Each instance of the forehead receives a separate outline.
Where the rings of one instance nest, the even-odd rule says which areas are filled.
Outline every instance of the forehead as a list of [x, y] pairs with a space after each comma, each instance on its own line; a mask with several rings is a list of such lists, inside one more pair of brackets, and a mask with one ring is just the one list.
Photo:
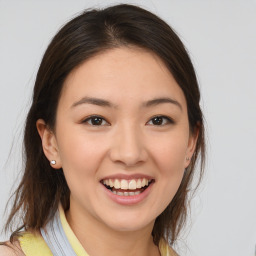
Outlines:
[[181, 104], [186, 105], [185, 98], [182, 91], [163, 61], [156, 55], [149, 51], [140, 48], [132, 47], [123, 47], [105, 51], [87, 60], [71, 72], [65, 80], [60, 101], [64, 100], [66, 102], [75, 101], [79, 99], [79, 97], [92, 96], [102, 98], [106, 98], [118, 104], [125, 103], [128, 98], [130, 102], [135, 101], [148, 100], [148, 98], [168, 96], [175, 97]]

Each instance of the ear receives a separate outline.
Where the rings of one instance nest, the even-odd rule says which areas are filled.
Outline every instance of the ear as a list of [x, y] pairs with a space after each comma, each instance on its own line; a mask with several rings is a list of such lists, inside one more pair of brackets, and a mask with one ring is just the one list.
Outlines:
[[[52, 167], [56, 169], [60, 169], [62, 166], [59, 154], [58, 146], [57, 143], [56, 138], [52, 130], [51, 131], [47, 125], [46, 125], [44, 120], [40, 119], [38, 121], [37, 119], [36, 125], [37, 129], [42, 141], [42, 146], [44, 153]], [[55, 160], [56, 164], [52, 164], [51, 161], [54, 160]]]
[[199, 124], [195, 126], [194, 130], [190, 132], [188, 143], [186, 155], [185, 162], [185, 167], [186, 169], [189, 165], [191, 161], [191, 159], [193, 155], [196, 148], [199, 132], [200, 128]]

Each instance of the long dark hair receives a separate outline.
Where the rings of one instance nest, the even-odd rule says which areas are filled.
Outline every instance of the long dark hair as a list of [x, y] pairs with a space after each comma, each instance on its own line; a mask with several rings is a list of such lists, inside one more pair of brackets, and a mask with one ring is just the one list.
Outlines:
[[171, 244], [177, 239], [178, 235], [186, 220], [189, 194], [197, 160], [200, 156], [201, 165], [199, 177], [202, 177], [205, 154], [204, 129], [202, 113], [199, 105], [200, 94], [194, 69], [185, 47], [172, 28], [157, 16], [139, 7], [125, 4], [120, 4], [100, 10], [87, 10], [82, 13], [62, 27], [52, 40], [47, 49], [42, 60], [36, 79], [33, 94], [33, 101], [26, 120], [24, 139], [25, 157], [25, 168], [23, 177], [15, 193], [12, 209], [6, 225], [6, 230], [10, 227], [15, 216], [22, 216], [22, 226], [12, 233], [10, 241], [14, 241], [22, 227], [26, 230], [37, 231], [52, 218], [60, 201], [66, 211], [69, 207], [70, 191], [68, 187], [62, 170], [54, 171], [50, 165], [42, 150], [41, 141], [36, 128], [37, 119], [43, 119], [50, 128], [54, 130], [56, 111], [64, 81], [73, 69], [88, 59], [106, 50], [119, 47], [134, 46], [149, 50], [161, 58], [173, 76], [185, 95], [188, 111], [188, 116], [191, 132], [197, 127], [199, 131], [196, 148], [190, 164], [184, 173], [184, 177], [174, 198], [162, 214], [157, 217], [152, 233], [155, 244], [158, 245], [161, 238], [168, 240]]

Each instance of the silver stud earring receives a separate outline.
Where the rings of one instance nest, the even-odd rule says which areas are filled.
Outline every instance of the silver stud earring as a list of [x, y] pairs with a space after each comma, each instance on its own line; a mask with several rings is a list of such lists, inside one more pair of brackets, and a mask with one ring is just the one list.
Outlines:
[[56, 162], [55, 160], [51, 160], [50, 162], [53, 166], [54, 164], [55, 166]]
[[189, 161], [191, 159], [188, 157], [186, 157], [186, 160]]

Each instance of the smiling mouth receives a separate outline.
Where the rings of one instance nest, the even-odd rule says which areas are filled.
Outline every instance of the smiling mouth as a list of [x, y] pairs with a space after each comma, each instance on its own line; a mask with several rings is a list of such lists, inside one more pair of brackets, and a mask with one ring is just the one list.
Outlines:
[[109, 190], [114, 194], [115, 194], [119, 196], [133, 196], [138, 195], [145, 191], [154, 181], [153, 179], [142, 178], [140, 179], [135, 179], [129, 180], [121, 179], [107, 179], [101, 180], [101, 183]]

